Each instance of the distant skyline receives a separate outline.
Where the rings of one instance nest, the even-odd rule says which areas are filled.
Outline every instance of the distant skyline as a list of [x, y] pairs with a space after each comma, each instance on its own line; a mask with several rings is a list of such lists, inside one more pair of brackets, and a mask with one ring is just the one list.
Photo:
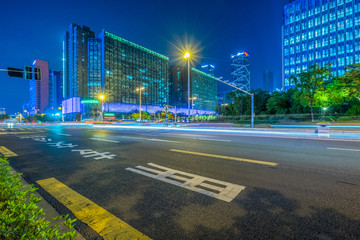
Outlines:
[[[210, 64], [215, 65], [215, 76], [230, 80], [231, 76], [230, 55], [245, 51], [249, 53], [251, 58], [251, 76], [252, 88], [259, 88], [263, 86], [262, 75], [264, 70], [271, 69], [274, 73], [275, 87], [281, 87], [281, 29], [283, 13], [283, 7], [287, 0], [274, 0], [252, 1], [238, 0], [234, 1], [212, 0], [208, 1], [196, 0], [191, 1], [185, 0], [180, 3], [160, 0], [148, 1], [143, 0], [122, 2], [118, 1], [45, 1], [41, 0], [33, 2], [15, 0], [4, 2], [0, 10], [0, 26], [3, 34], [0, 40], [0, 68], [14, 67], [21, 68], [32, 63], [36, 59], [48, 61], [51, 69], [62, 71], [62, 45], [63, 35], [71, 23], [88, 26], [98, 35], [103, 28], [121, 37], [169, 57], [171, 62], [182, 61], [181, 57], [183, 53], [177, 49], [188, 42], [198, 45], [196, 61], [193, 65], [201, 70], [201, 65]], [[7, 77], [7, 72], [0, 72], [0, 107], [11, 113], [20, 111], [23, 104], [29, 97], [27, 80]]]

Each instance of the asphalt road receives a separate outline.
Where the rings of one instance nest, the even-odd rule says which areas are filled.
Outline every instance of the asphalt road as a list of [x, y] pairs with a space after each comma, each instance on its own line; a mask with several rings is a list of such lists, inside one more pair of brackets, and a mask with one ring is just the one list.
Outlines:
[[[78, 193], [94, 202], [152, 239], [360, 239], [360, 142], [319, 139], [306, 139], [286, 137], [262, 136], [252, 136], [248, 134], [166, 130], [160, 129], [109, 129], [89, 127], [63, 126], [50, 126], [52, 127], [22, 128], [9, 131], [2, 129], [0, 136], [0, 146], [4, 146], [19, 156], [9, 158], [11, 165], [22, 174], [30, 184], [42, 179], [55, 178]], [[181, 185], [182, 181], [177, 185], [172, 182], [178, 178], [192, 178], [192, 188]], [[167, 177], [157, 177], [151, 169], [174, 174]], [[231, 194], [226, 195], [221, 188], [235, 184]], [[221, 190], [214, 190], [203, 184], [193, 183], [200, 179]], [[85, 232], [85, 236], [90, 239], [97, 237], [95, 233]]]

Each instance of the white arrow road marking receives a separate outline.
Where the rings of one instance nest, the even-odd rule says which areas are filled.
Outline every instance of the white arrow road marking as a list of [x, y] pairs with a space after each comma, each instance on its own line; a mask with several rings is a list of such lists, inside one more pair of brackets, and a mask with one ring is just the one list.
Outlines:
[[176, 170], [168, 168], [158, 165], [152, 163], [148, 163], [149, 166], [157, 168], [155, 169], [141, 166], [137, 166], [134, 168], [126, 168], [126, 170], [136, 173], [171, 184], [190, 190], [212, 197], [228, 202], [231, 202], [241, 191], [245, 189], [245, 186], [238, 185], [205, 177]]

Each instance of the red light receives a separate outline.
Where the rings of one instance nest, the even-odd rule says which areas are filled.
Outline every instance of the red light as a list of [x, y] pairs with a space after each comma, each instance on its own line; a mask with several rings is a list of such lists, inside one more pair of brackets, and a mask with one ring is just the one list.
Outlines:
[[246, 52], [244, 52], [245, 56], [249, 56], [250, 55]]

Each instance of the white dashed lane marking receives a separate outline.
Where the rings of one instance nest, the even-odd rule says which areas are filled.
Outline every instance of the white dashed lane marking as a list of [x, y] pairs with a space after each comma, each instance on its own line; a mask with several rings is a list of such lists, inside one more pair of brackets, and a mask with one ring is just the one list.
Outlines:
[[335, 148], [327, 147], [328, 150], [332, 150], [347, 151], [351, 151], [360, 152], [360, 149], [349, 149], [339, 148]]
[[118, 141], [110, 140], [106, 139], [96, 138], [90, 138], [91, 140], [100, 141], [106, 142], [117, 143], [121, 143]]

